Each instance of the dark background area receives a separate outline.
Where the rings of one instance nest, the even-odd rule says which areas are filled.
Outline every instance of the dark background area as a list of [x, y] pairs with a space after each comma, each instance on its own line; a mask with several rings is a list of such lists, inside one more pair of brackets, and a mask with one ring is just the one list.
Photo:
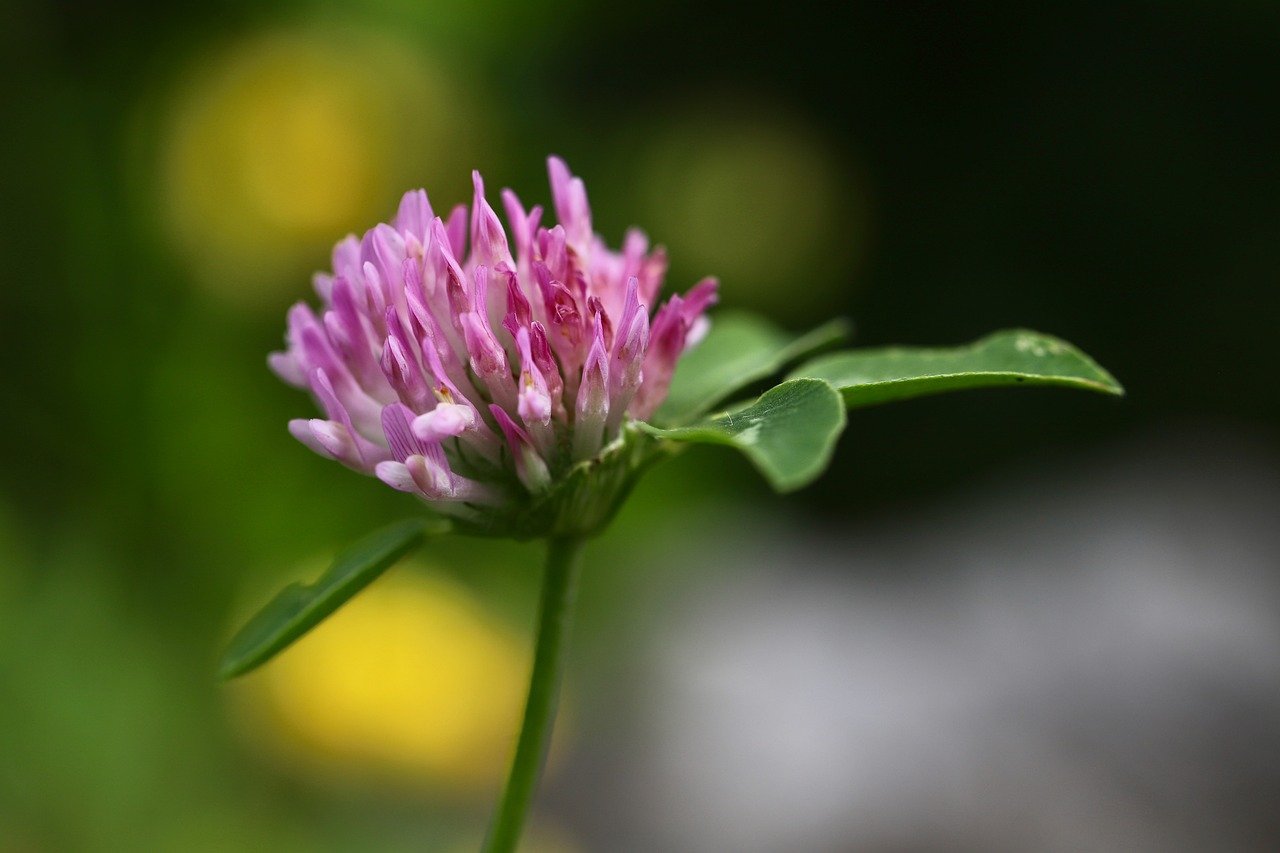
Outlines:
[[[1192, 849], [1209, 836], [1231, 849], [1271, 849], [1280, 835], [1262, 794], [1278, 790], [1275, 520], [1280, 392], [1274, 330], [1280, 315], [1280, 8], [1271, 3], [853, 4], [847, 8], [710, 3], [607, 6], [572, 0], [520, 2], [12, 3], [1, 10], [3, 135], [0, 317], [0, 850], [422, 849], [467, 849], [481, 829], [510, 735], [501, 715], [467, 735], [500, 746], [473, 767], [442, 743], [395, 741], [405, 700], [443, 708], [465, 688], [448, 681], [327, 719], [350, 683], [267, 673], [229, 689], [214, 682], [214, 663], [229, 629], [278, 583], [311, 573], [335, 548], [414, 505], [304, 451], [283, 429], [310, 404], [270, 376], [263, 359], [280, 345], [284, 316], [338, 238], [388, 217], [404, 188], [425, 185], [439, 209], [465, 199], [471, 167], [532, 202], [545, 200], [544, 156], [560, 153], [587, 182], [598, 227], [612, 243], [633, 223], [671, 250], [671, 290], [717, 273], [725, 306], [762, 311], [797, 331], [838, 313], [854, 319], [857, 345], [963, 343], [998, 327], [1025, 326], [1061, 335], [1090, 353], [1128, 388], [1124, 401], [1056, 391], [977, 392], [855, 412], [829, 474], [801, 494], [778, 499], [732, 454], [700, 449], [656, 473], [593, 553], [602, 565], [588, 576], [567, 728], [538, 833], [544, 849], [950, 849], [957, 839], [978, 849]], [[1177, 632], [1196, 620], [1169, 616], [1170, 691], [1216, 698], [1165, 731], [1139, 770], [1117, 758], [1151, 722], [1136, 711], [1119, 721], [1085, 702], [1061, 724], [1101, 734], [1095, 751], [1141, 807], [1112, 834], [1078, 835], [1078, 821], [995, 819], [972, 828], [993, 789], [878, 834], [806, 818], [828, 835], [786, 835], [801, 819], [782, 813], [752, 848], [695, 817], [670, 824], [658, 801], [617, 785], [649, 738], [675, 743], [681, 717], [649, 719], [640, 675], [683, 660], [640, 652], [675, 629], [676, 602], [733, 596], [735, 563], [764, 528], [782, 584], [833, 583], [871, 597], [910, 576], [886, 613], [941, 596], [964, 582], [963, 547], [1006, 541], [1053, 600], [1056, 574], [1091, 560], [1122, 578], [1148, 577], [1101, 546], [1127, 535], [1198, 585], [1187, 601], [1253, 602], [1253, 617], [1224, 608], [1222, 626], [1254, 626], [1265, 665], [1236, 645], [1222, 652], [1227, 684], [1199, 681], [1205, 649]], [[429, 635], [431, 648], [458, 642], [448, 666], [493, 666], [521, 681], [538, 549], [450, 539], [406, 573], [471, 633]], [[1178, 586], [1157, 571], [1117, 616], [1114, 644], [1077, 664], [1087, 673], [1132, 651], [1126, 619]], [[751, 736], [785, 744], [807, 717], [783, 713]], [[1166, 693], [1116, 694], [1086, 679], [1086, 687], [1129, 708], [1164, 707]], [[1176, 805], [1208, 766], [1217, 772], [1192, 821]], [[982, 599], [1018, 613], [1016, 565]], [[477, 685], [476, 707], [513, 701], [497, 675]], [[356, 637], [345, 665], [312, 651], [317, 673], [361, 666]], [[1074, 803], [1049, 762], [1046, 802]], [[1060, 512], [1079, 521], [1067, 534], [1034, 527]], [[1085, 636], [1098, 598], [1073, 599]], [[883, 632], [884, 661], [916, 660]], [[1072, 508], [1038, 503], [1059, 481]], [[736, 624], [768, 623], [746, 602]], [[594, 817], [572, 805], [602, 790]], [[941, 622], [917, 611], [922, 633]]]

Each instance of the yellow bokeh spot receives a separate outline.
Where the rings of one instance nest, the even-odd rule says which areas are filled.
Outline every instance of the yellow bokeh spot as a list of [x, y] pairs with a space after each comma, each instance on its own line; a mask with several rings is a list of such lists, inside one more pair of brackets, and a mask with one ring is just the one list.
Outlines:
[[402, 569], [365, 590], [255, 676], [257, 700], [289, 747], [341, 769], [367, 769], [443, 782], [447, 787], [491, 792], [503, 776], [520, 719], [530, 657], [528, 644], [492, 615], [465, 589], [444, 577]]
[[725, 302], [801, 318], [820, 312], [853, 280], [865, 246], [866, 193], [847, 165], [839, 161], [817, 131], [784, 112], [756, 105], [717, 101], [688, 110], [654, 133], [639, 174], [647, 205], [644, 221], [652, 234], [669, 247], [673, 261], [689, 276], [716, 275], [721, 279]]
[[163, 217], [172, 239], [198, 281], [223, 301], [243, 307], [277, 307], [283, 296], [303, 295], [311, 267], [325, 262], [328, 247], [350, 231], [361, 231], [390, 216], [401, 191], [429, 184], [446, 170], [463, 172], [476, 152], [467, 140], [474, 127], [466, 97], [416, 50], [384, 32], [306, 28], [260, 35], [216, 50], [195, 63], [176, 89], [158, 164]]
[[378, 183], [379, 164], [369, 158], [379, 148], [378, 129], [361, 122], [369, 111], [361, 102], [367, 95], [357, 81], [310, 51], [314, 46], [300, 43], [262, 57], [251, 81], [240, 81], [211, 106], [227, 115], [213, 117], [217, 125], [206, 130], [226, 133], [225, 145], [251, 211], [275, 227], [305, 235], [328, 235], [371, 203], [371, 191]]

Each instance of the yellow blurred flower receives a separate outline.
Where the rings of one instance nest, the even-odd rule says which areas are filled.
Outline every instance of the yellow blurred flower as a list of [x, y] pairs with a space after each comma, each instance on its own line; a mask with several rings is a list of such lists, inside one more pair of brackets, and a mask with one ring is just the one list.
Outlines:
[[491, 794], [503, 777], [521, 715], [530, 659], [529, 644], [491, 614], [466, 589], [441, 576], [401, 568], [353, 599], [249, 681], [258, 707], [271, 722], [271, 735], [293, 751], [341, 770], [370, 770], [446, 783], [447, 787]]
[[[315, 27], [264, 34], [229, 45], [198, 62], [178, 88], [159, 162], [162, 209], [173, 239], [199, 281], [216, 297], [242, 307], [276, 306], [285, 299], [303, 293], [310, 268], [323, 266], [334, 238], [386, 213], [407, 185], [440, 185], [440, 176], [466, 172], [475, 156], [473, 97], [460, 94], [457, 84], [423, 59], [421, 53], [385, 32], [345, 28], [339, 31]], [[466, 189], [459, 181], [458, 200]]]

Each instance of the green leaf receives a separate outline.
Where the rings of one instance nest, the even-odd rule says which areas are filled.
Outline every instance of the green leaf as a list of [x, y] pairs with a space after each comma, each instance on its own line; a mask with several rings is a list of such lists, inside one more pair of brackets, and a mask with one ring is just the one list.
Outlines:
[[778, 492], [794, 491], [817, 478], [828, 465], [836, 441], [845, 424], [845, 412], [839, 396], [828, 382], [812, 379], [795, 379], [783, 383], [767, 391], [749, 406], [713, 416], [697, 425], [664, 429], [646, 424], [640, 426], [653, 435], [670, 441], [722, 444], [736, 448], [748, 457]]
[[762, 318], [744, 313], [730, 313], [716, 316], [706, 338], [682, 356], [677, 366], [667, 398], [653, 419], [659, 424], [676, 425], [686, 423], [710, 410], [734, 392], [756, 381], [769, 377], [796, 360], [842, 340], [848, 336], [848, 322], [835, 319], [797, 338]]
[[1110, 374], [1077, 348], [1058, 338], [1028, 330], [1005, 330], [990, 335], [968, 345], [952, 348], [895, 347], [842, 351], [814, 359], [793, 372], [792, 376], [823, 379], [839, 389], [849, 409], [953, 390], [1018, 384], [1068, 387], [1122, 396], [1123, 388]]
[[367, 536], [340, 554], [328, 571], [313, 584], [293, 583], [283, 589], [234, 636], [220, 666], [220, 674], [225, 680], [244, 674], [268, 661], [318, 624], [398, 561], [421, 545], [428, 536], [442, 535], [452, 529], [448, 522], [440, 520], [415, 520], [396, 523]]

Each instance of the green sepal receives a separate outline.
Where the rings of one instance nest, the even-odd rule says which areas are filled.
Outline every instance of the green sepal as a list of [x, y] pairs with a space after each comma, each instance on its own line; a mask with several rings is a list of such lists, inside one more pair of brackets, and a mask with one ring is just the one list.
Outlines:
[[477, 508], [454, 519], [455, 529], [462, 534], [523, 540], [551, 537], [590, 537], [596, 535], [610, 522], [642, 474], [663, 455], [657, 441], [642, 429], [638, 422], [625, 422], [618, 437], [592, 458], [576, 463], [558, 475], [546, 492], [536, 495], [526, 495], [506, 506], [491, 508]]

